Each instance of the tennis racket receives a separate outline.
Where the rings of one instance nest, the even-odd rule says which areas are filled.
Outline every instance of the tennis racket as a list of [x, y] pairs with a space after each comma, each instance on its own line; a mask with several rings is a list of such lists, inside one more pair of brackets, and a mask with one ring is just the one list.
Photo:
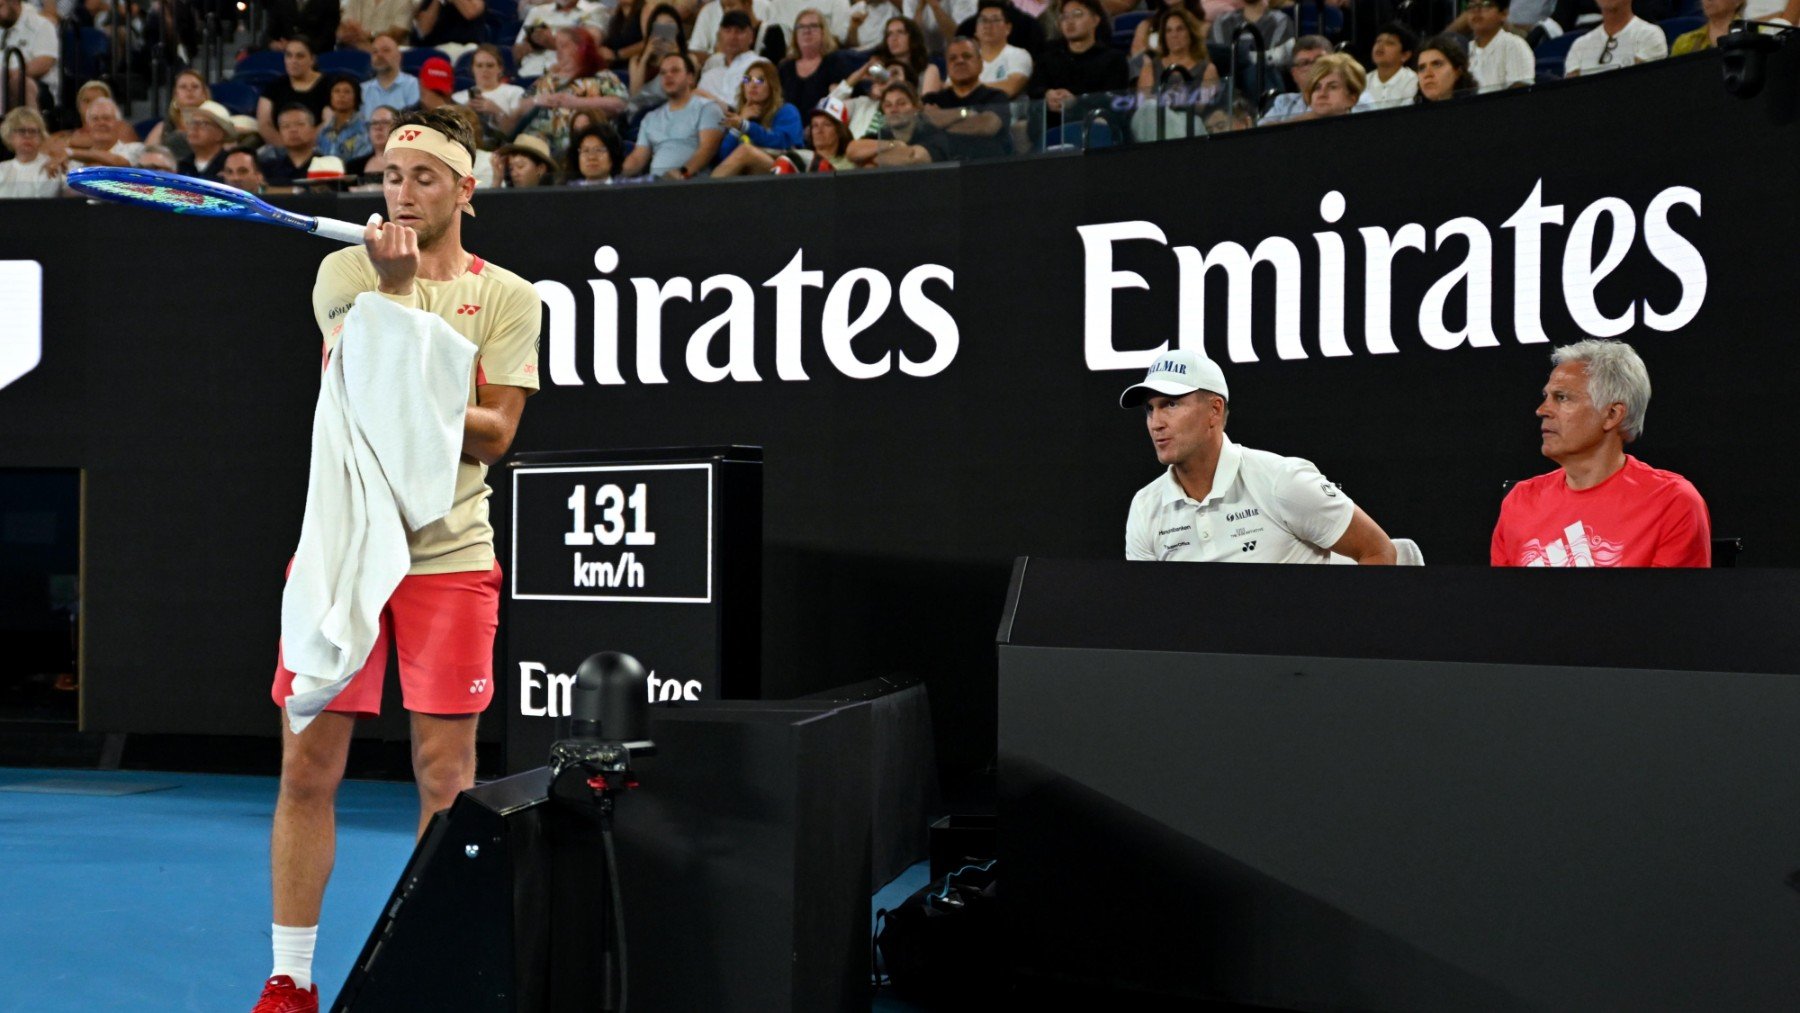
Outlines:
[[278, 208], [255, 196], [231, 186], [168, 172], [121, 167], [87, 167], [68, 172], [67, 183], [71, 188], [90, 197], [197, 217], [224, 218], [269, 223], [349, 244], [362, 244], [365, 226], [334, 219], [304, 215]]

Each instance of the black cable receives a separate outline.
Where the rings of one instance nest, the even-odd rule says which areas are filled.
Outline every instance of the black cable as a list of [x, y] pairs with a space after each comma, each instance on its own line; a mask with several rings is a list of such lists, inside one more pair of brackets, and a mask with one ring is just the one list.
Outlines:
[[626, 1013], [628, 992], [627, 955], [624, 920], [622, 909], [620, 880], [616, 858], [613, 836], [610, 825], [603, 825], [602, 832], [605, 858], [614, 924], [613, 936], [618, 970], [618, 1000], [617, 1013]]

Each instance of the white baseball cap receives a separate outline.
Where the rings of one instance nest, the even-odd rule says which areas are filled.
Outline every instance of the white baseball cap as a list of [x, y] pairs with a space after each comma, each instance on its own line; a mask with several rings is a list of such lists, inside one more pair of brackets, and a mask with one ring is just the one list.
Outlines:
[[1172, 350], [1158, 357], [1150, 366], [1143, 380], [1124, 391], [1119, 399], [1121, 408], [1135, 408], [1141, 406], [1152, 396], [1178, 396], [1198, 390], [1206, 390], [1217, 394], [1229, 401], [1229, 394], [1223, 373], [1215, 362], [1194, 351]]

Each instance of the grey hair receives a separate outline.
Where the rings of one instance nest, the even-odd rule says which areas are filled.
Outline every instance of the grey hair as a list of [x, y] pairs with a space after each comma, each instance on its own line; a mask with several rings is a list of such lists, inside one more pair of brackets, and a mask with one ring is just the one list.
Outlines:
[[1590, 399], [1600, 411], [1617, 402], [1625, 406], [1625, 417], [1621, 428], [1624, 442], [1632, 442], [1642, 434], [1651, 393], [1651, 384], [1646, 366], [1636, 351], [1627, 343], [1611, 340], [1590, 339], [1555, 349], [1551, 357], [1553, 364], [1582, 363], [1585, 368]]

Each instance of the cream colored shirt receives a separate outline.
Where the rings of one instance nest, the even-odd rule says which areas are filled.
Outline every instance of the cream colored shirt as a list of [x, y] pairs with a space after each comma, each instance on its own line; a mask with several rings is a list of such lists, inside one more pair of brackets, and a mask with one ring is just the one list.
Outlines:
[[[468, 403], [474, 406], [478, 384], [510, 385], [532, 391], [538, 390], [537, 355], [542, 305], [534, 287], [520, 276], [476, 257], [464, 274], [448, 282], [416, 278], [411, 296], [393, 299], [399, 304], [437, 314], [453, 329], [476, 345], [478, 350], [470, 381]], [[493, 532], [488, 517], [487, 466], [465, 455], [459, 463], [454, 506], [445, 518], [407, 533], [412, 562], [409, 575], [489, 570], [494, 562]], [[321, 262], [313, 294], [313, 307], [328, 356], [342, 328], [343, 318], [359, 293], [378, 290], [378, 277], [363, 246], [354, 246], [332, 253]]]

